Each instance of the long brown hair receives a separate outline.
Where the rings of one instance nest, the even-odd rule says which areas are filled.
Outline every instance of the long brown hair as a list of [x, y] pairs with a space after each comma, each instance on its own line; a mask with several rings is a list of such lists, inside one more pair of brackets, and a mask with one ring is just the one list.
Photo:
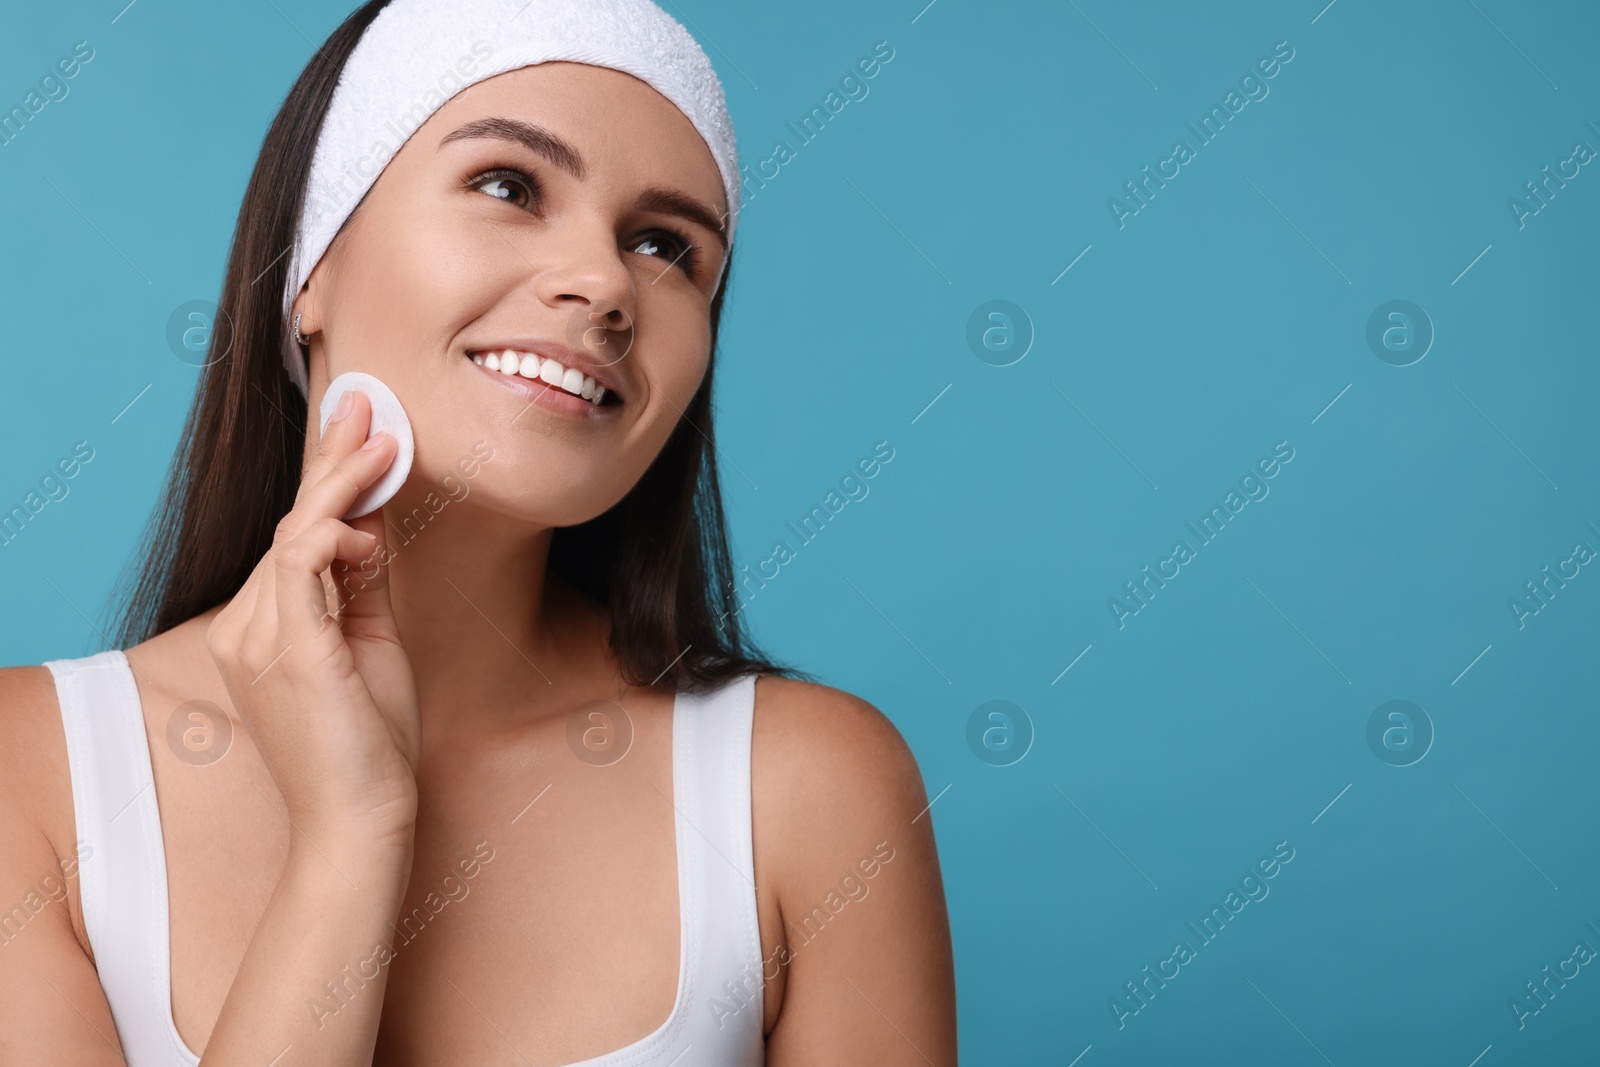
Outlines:
[[[299, 485], [308, 406], [281, 363], [285, 331], [281, 300], [287, 280], [289, 254], [305, 195], [314, 149], [340, 73], [363, 33], [389, 0], [370, 0], [348, 17], [313, 57], [288, 94], [266, 136], [241, 205], [206, 361], [161, 497], [145, 531], [132, 588], [116, 620], [118, 647], [129, 647], [188, 620], [235, 595], [272, 543], [276, 524], [292, 507]], [[735, 676], [753, 672], [812, 677], [769, 659], [755, 648], [742, 628], [717, 471], [711, 403], [718, 326], [728, 283], [726, 276], [710, 307], [711, 359], [702, 383], [664, 447], [640, 480], [618, 504], [589, 522], [555, 530], [547, 568], [609, 609], [612, 648], [630, 685], [665, 681], [676, 690], [702, 690]]]

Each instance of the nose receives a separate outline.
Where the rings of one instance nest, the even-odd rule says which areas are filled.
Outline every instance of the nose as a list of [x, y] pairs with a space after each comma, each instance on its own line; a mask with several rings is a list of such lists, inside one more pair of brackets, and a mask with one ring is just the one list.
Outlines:
[[542, 266], [536, 282], [538, 297], [548, 306], [566, 313], [568, 327], [565, 342], [575, 348], [595, 349], [608, 343], [608, 333], [632, 329], [635, 321], [636, 292], [635, 279], [622, 258], [614, 231], [602, 219], [572, 219], [566, 226], [547, 228], [540, 242]]

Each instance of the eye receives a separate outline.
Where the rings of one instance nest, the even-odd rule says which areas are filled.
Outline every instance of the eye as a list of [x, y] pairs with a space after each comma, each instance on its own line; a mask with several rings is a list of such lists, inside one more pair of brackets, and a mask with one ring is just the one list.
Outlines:
[[692, 279], [695, 275], [699, 249], [685, 235], [669, 229], [656, 229], [648, 232], [631, 247], [633, 252], [664, 259], [670, 264], [678, 266]]
[[464, 183], [467, 188], [484, 190], [486, 194], [520, 208], [530, 208], [541, 200], [541, 191], [538, 182], [524, 171], [511, 167], [497, 167], [471, 177]]
[[[482, 190], [485, 194], [524, 210], [535, 209], [543, 200], [542, 188], [536, 178], [519, 167], [500, 165], [469, 177], [462, 185], [467, 189]], [[673, 229], [659, 228], [646, 231], [628, 250], [644, 255], [663, 259], [671, 266], [677, 266], [691, 281], [696, 277], [700, 250], [685, 234]]]

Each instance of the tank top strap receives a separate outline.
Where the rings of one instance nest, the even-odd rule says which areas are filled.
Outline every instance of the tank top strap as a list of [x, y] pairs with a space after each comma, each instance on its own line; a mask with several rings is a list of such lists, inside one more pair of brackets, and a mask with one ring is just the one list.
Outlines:
[[120, 649], [85, 657], [45, 662], [54, 679], [65, 733], [77, 840], [85, 857], [79, 865], [79, 887], [84, 921], [99, 975], [129, 1067], [195, 1067], [200, 1061], [184, 1046], [171, 1021], [170, 947], [165, 856], [143, 711], [131, 668]]
[[751, 745], [756, 674], [745, 674], [701, 694], [680, 692], [675, 708], [673, 735], [673, 767], [679, 876], [685, 943], [691, 947], [686, 984], [690, 1002], [683, 1006], [686, 1031], [680, 1039], [703, 1054], [716, 1050], [716, 1057], [701, 1062], [763, 1064], [763, 969], [753, 868], [751, 781]]

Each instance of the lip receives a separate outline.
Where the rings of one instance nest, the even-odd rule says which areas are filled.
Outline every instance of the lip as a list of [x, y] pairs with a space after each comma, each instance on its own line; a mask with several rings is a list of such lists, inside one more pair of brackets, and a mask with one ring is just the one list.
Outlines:
[[[564, 416], [588, 419], [604, 419], [621, 410], [622, 405], [598, 406], [580, 397], [573, 395], [542, 380], [524, 378], [519, 374], [506, 374], [479, 364], [469, 358], [464, 361], [472, 370], [491, 379], [521, 397], [530, 406], [538, 406]], [[488, 349], [484, 351], [497, 351], [500, 349]]]
[[536, 354], [542, 358], [554, 359], [564, 367], [575, 369], [594, 378], [596, 382], [615, 395], [619, 402], [627, 402], [632, 390], [622, 388], [621, 375], [616, 369], [620, 362], [604, 362], [585, 352], [573, 349], [558, 342], [524, 337], [520, 338], [498, 339], [490, 343], [480, 343], [466, 348], [466, 358], [470, 361], [474, 355], [511, 349], [521, 352]]

